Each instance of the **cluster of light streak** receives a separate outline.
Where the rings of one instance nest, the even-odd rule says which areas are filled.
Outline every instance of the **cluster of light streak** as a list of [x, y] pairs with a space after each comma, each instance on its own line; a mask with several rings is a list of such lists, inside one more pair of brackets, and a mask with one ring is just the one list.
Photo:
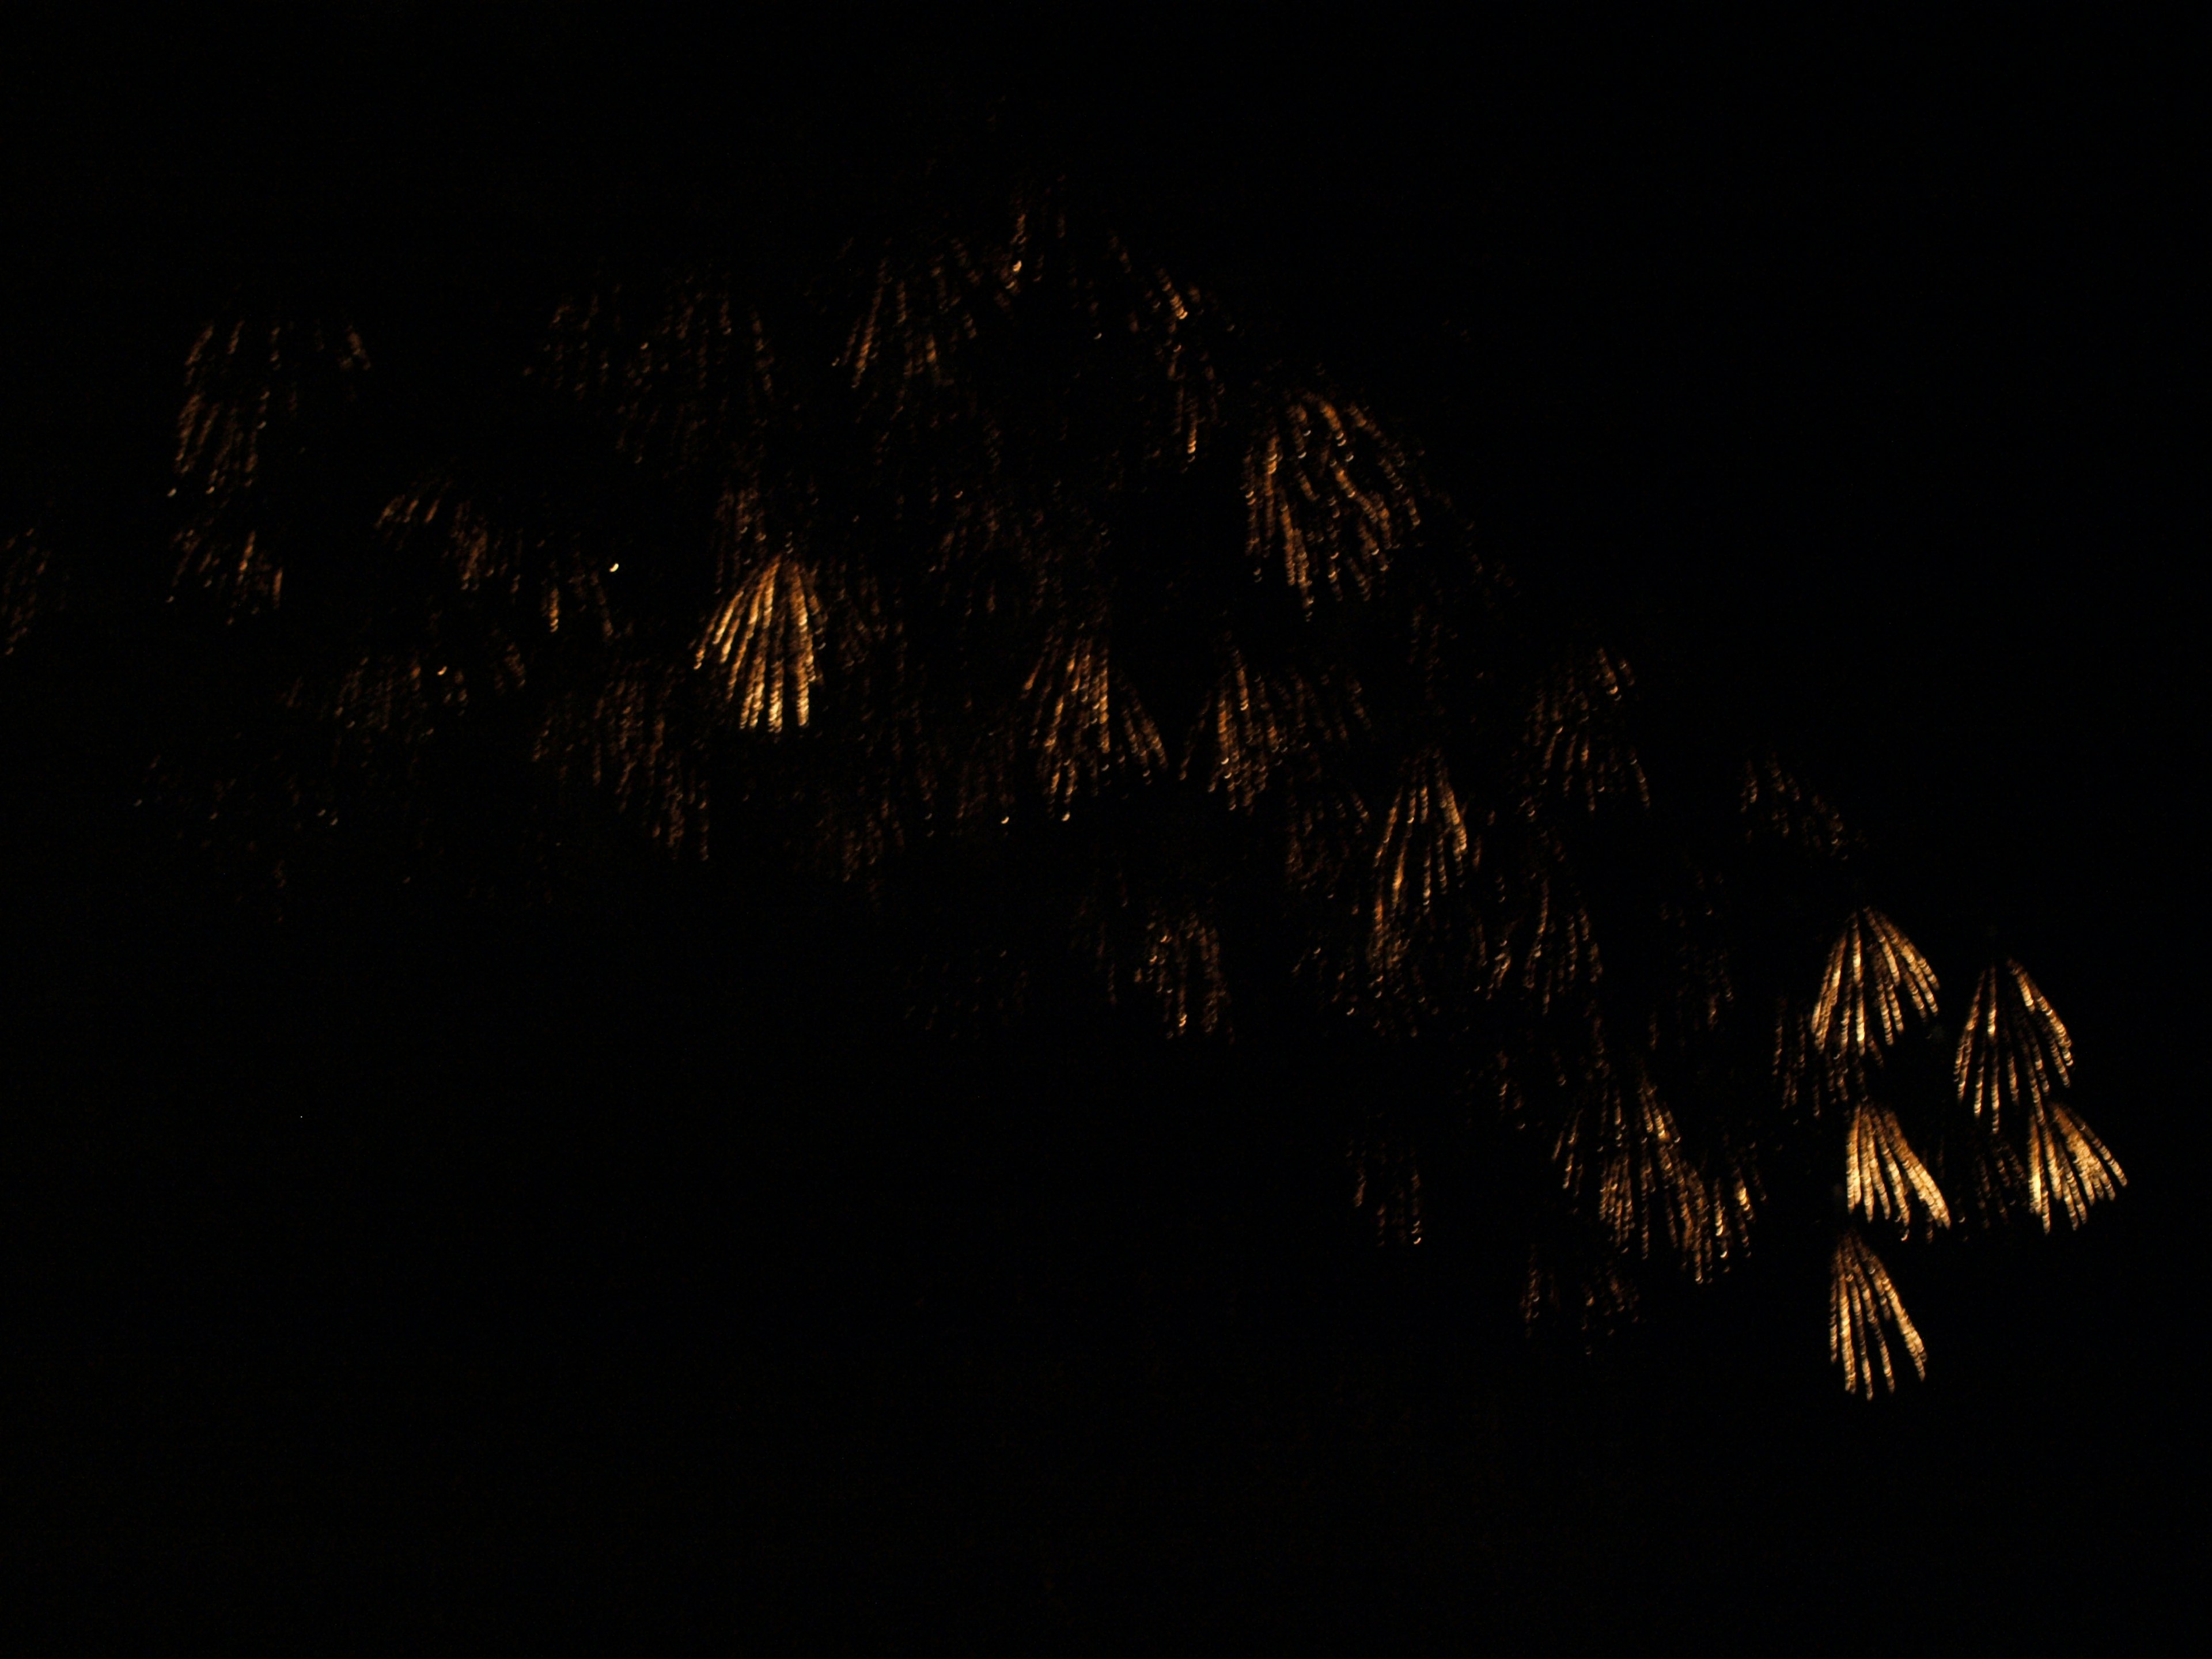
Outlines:
[[[709, 822], [783, 814], [799, 859], [895, 887], [905, 854], [939, 842], [1063, 871], [1063, 934], [1111, 1002], [1149, 1008], [1171, 1036], [1232, 1030], [1233, 881], [1264, 869], [1304, 942], [1296, 971], [1323, 1006], [1387, 1035], [1453, 1043], [1505, 1132], [1535, 1150], [1548, 1218], [1528, 1247], [1523, 1310], [1594, 1327], [1632, 1313], [1649, 1272], [1711, 1278], [1747, 1250], [1778, 1170], [1833, 1172], [1829, 1345], [1848, 1389], [1867, 1395], [1925, 1369], [1925, 1349], [1881, 1252], [1891, 1242], [2009, 1212], [2074, 1225], [2124, 1182], [2120, 1165], [2068, 1102], [2075, 1060], [2064, 1024], [2019, 963], [2000, 959], [1973, 980], [1942, 1089], [1917, 1060], [1939, 1014], [1936, 973], [1895, 921], [1856, 897], [1843, 820], [1771, 756], [1745, 764], [1732, 848], [1782, 849], [1820, 929], [1787, 929], [1732, 893], [1724, 856], [1673, 860], [1683, 875], [1601, 903], [1589, 868], [1594, 835], [1669, 835], [1636, 740], [1634, 678], [1616, 653], [1578, 647], [1517, 669], [1481, 656], [1498, 595], [1410, 445], [1358, 398], [1260, 356], [1205, 297], [1043, 197], [985, 228], [888, 241], [819, 284], [793, 321], [710, 268], [562, 304], [520, 379], [589, 435], [649, 511], [597, 520], [574, 512], [563, 462], [403, 478], [342, 547], [291, 508], [301, 463], [371, 371], [352, 328], [266, 318], [210, 324], [189, 349], [174, 457], [173, 587], [211, 595], [226, 625], [271, 617], [349, 558], [397, 601], [345, 659], [296, 675], [283, 698], [327, 726], [336, 764], [386, 765], [494, 705], [518, 713], [529, 757], [563, 797], [597, 797], [671, 853], [710, 857]], [[1352, 1199], [1384, 1243], [1419, 1243], [1425, 1198], [1411, 1134], [1382, 1109], [1351, 1142]], [[44, 544], [20, 535], [0, 562], [0, 637], [13, 649], [58, 592]], [[1163, 514], [1223, 527], [1161, 549]], [[337, 823], [326, 791], [292, 787], [317, 828]], [[1018, 1004], [1027, 973], [1013, 968], [982, 1003]]]

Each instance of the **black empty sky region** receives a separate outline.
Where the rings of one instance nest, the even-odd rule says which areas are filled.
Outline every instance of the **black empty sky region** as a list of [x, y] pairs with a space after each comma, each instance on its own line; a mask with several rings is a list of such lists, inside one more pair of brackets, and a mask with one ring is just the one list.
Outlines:
[[0, 1149], [9, 1539], [58, 1632], [204, 1631], [285, 1644], [353, 1624], [392, 1645], [521, 1629], [971, 1650], [1237, 1642], [1553, 1647], [1727, 1632], [1746, 1644], [2114, 1643], [2160, 1624], [2193, 1539], [2167, 1519], [2196, 1449], [2179, 1395], [2198, 1245], [2181, 1218], [2202, 1085], [2183, 1053], [2206, 988], [2184, 811], [2203, 770], [2189, 656], [2205, 525], [2192, 496], [2179, 52], [2036, 18], [1890, 33], [1240, 21], [715, 27], [576, 5], [215, 9], [111, 29], [77, 9], [15, 12], [0, 75], [0, 830], [8, 856]]

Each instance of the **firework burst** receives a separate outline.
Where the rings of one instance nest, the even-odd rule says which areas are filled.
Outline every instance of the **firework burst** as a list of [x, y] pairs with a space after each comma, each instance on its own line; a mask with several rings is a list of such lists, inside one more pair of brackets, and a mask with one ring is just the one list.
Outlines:
[[1839, 1237], [1830, 1260], [1829, 1341], [1831, 1357], [1842, 1368], [1846, 1389], [1864, 1397], [1896, 1385], [1899, 1369], [1892, 1348], [1899, 1349], [1917, 1378], [1926, 1376], [1925, 1346], [1884, 1263], [1856, 1228], [1848, 1228]]

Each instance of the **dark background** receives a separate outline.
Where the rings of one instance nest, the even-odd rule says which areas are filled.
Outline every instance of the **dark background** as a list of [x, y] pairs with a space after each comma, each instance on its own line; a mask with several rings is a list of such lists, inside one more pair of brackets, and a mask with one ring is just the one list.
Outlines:
[[2196, 343], [2184, 313], [2187, 46], [2009, 14], [1940, 30], [1424, 30], [1256, 13], [1210, 32], [1139, 15], [1048, 37], [1010, 24], [711, 32], [570, 6], [222, 9], [150, 26], [15, 7], [6, 31], [0, 362], [8, 522], [50, 522], [94, 585], [155, 540], [179, 362], [198, 322], [232, 304], [309, 295], [466, 362], [600, 270], [709, 255], [797, 270], [912, 190], [920, 158], [954, 151], [1040, 161], [1290, 354], [1328, 363], [1419, 440], [1498, 566], [1624, 647], [1650, 695], [1718, 743], [1774, 737], [1868, 836], [1882, 902], [1947, 969], [1995, 939], [2028, 963], [2075, 1030], [2084, 1107], [2130, 1172], [2127, 1194], [2077, 1237], [1951, 1242], [1909, 1257], [1903, 1286], [1933, 1350], [1929, 1383], [1869, 1408], [1845, 1401], [1822, 1363], [1819, 1283], [1771, 1262], [1588, 1358], [1521, 1345], [1436, 1251], [1374, 1253], [1340, 1213], [1331, 1091], [1255, 1052], [1166, 1051], [1080, 1022], [962, 1051], [912, 1034], [835, 899], [732, 872], [634, 879], [548, 912], [363, 895], [278, 919], [136, 828], [114, 782], [157, 665], [94, 688], [17, 673], [4, 697], [0, 1454], [11, 1558], [65, 1627], [362, 1628], [402, 1645], [611, 1610], [612, 1626], [965, 1648], [1250, 1638], [1422, 1650], [1492, 1634], [1561, 1645], [1678, 1628], [1717, 1642], [2052, 1644], [2150, 1631], [2202, 1556], [2197, 1419], [2180, 1393], [2196, 1315], [2202, 896], [2189, 801], [2203, 793], [2193, 646], [2204, 514], [2182, 473], [2202, 444]]

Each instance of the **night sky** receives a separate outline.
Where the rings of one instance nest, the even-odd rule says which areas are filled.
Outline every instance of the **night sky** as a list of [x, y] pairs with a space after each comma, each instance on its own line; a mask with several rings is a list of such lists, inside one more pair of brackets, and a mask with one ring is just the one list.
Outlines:
[[[2183, 1216], [2201, 1148], [2202, 884], [2190, 822], [2204, 769], [2194, 653], [2204, 515], [2183, 473], [2201, 444], [2181, 44], [2006, 15], [1941, 30], [1424, 29], [1257, 13], [1200, 33], [1169, 14], [1056, 33], [985, 27], [716, 31], [568, 5], [221, 8], [147, 26], [24, 5], [0, 29], [0, 533], [33, 524], [70, 556], [69, 605], [1, 664], [0, 1486], [10, 1563], [56, 1633], [216, 1631], [284, 1647], [335, 1629], [413, 1649], [514, 1630], [968, 1651], [1320, 1642], [1335, 1650], [1618, 1644], [2122, 1645], [2160, 1628], [2203, 1542], [2188, 1499], [2202, 1437], [2182, 1399], [2201, 1243]], [[2027, 963], [2073, 1030], [2081, 1106], [2129, 1171], [2128, 1190], [2078, 1233], [1942, 1239], [1911, 1257], [1929, 1378], [1863, 1405], [1825, 1367], [1819, 1267], [1780, 1249], [1596, 1345], [1525, 1340], [1439, 1217], [1431, 1249], [1381, 1251], [1343, 1215], [1340, 1096], [1364, 1085], [1358, 1052], [1325, 1076], [1260, 1042], [1176, 1045], [1055, 1016], [948, 1043], [908, 1018], [899, 957], [833, 886], [625, 854], [545, 884], [472, 807], [452, 880], [378, 854], [283, 890], [146, 807], [153, 757], [228, 694], [223, 656], [131, 598], [171, 534], [166, 490], [185, 349], [210, 318], [292, 307], [359, 320], [416, 443], [476, 442], [479, 385], [572, 293], [711, 260], [767, 289], [843, 268], [848, 244], [957, 170], [1041, 173], [1228, 307], [1266, 354], [1322, 365], [1408, 434], [1529, 618], [1618, 650], [1684, 755], [1777, 746], [1865, 837], [1861, 872], [1939, 963], [1995, 951]]]

